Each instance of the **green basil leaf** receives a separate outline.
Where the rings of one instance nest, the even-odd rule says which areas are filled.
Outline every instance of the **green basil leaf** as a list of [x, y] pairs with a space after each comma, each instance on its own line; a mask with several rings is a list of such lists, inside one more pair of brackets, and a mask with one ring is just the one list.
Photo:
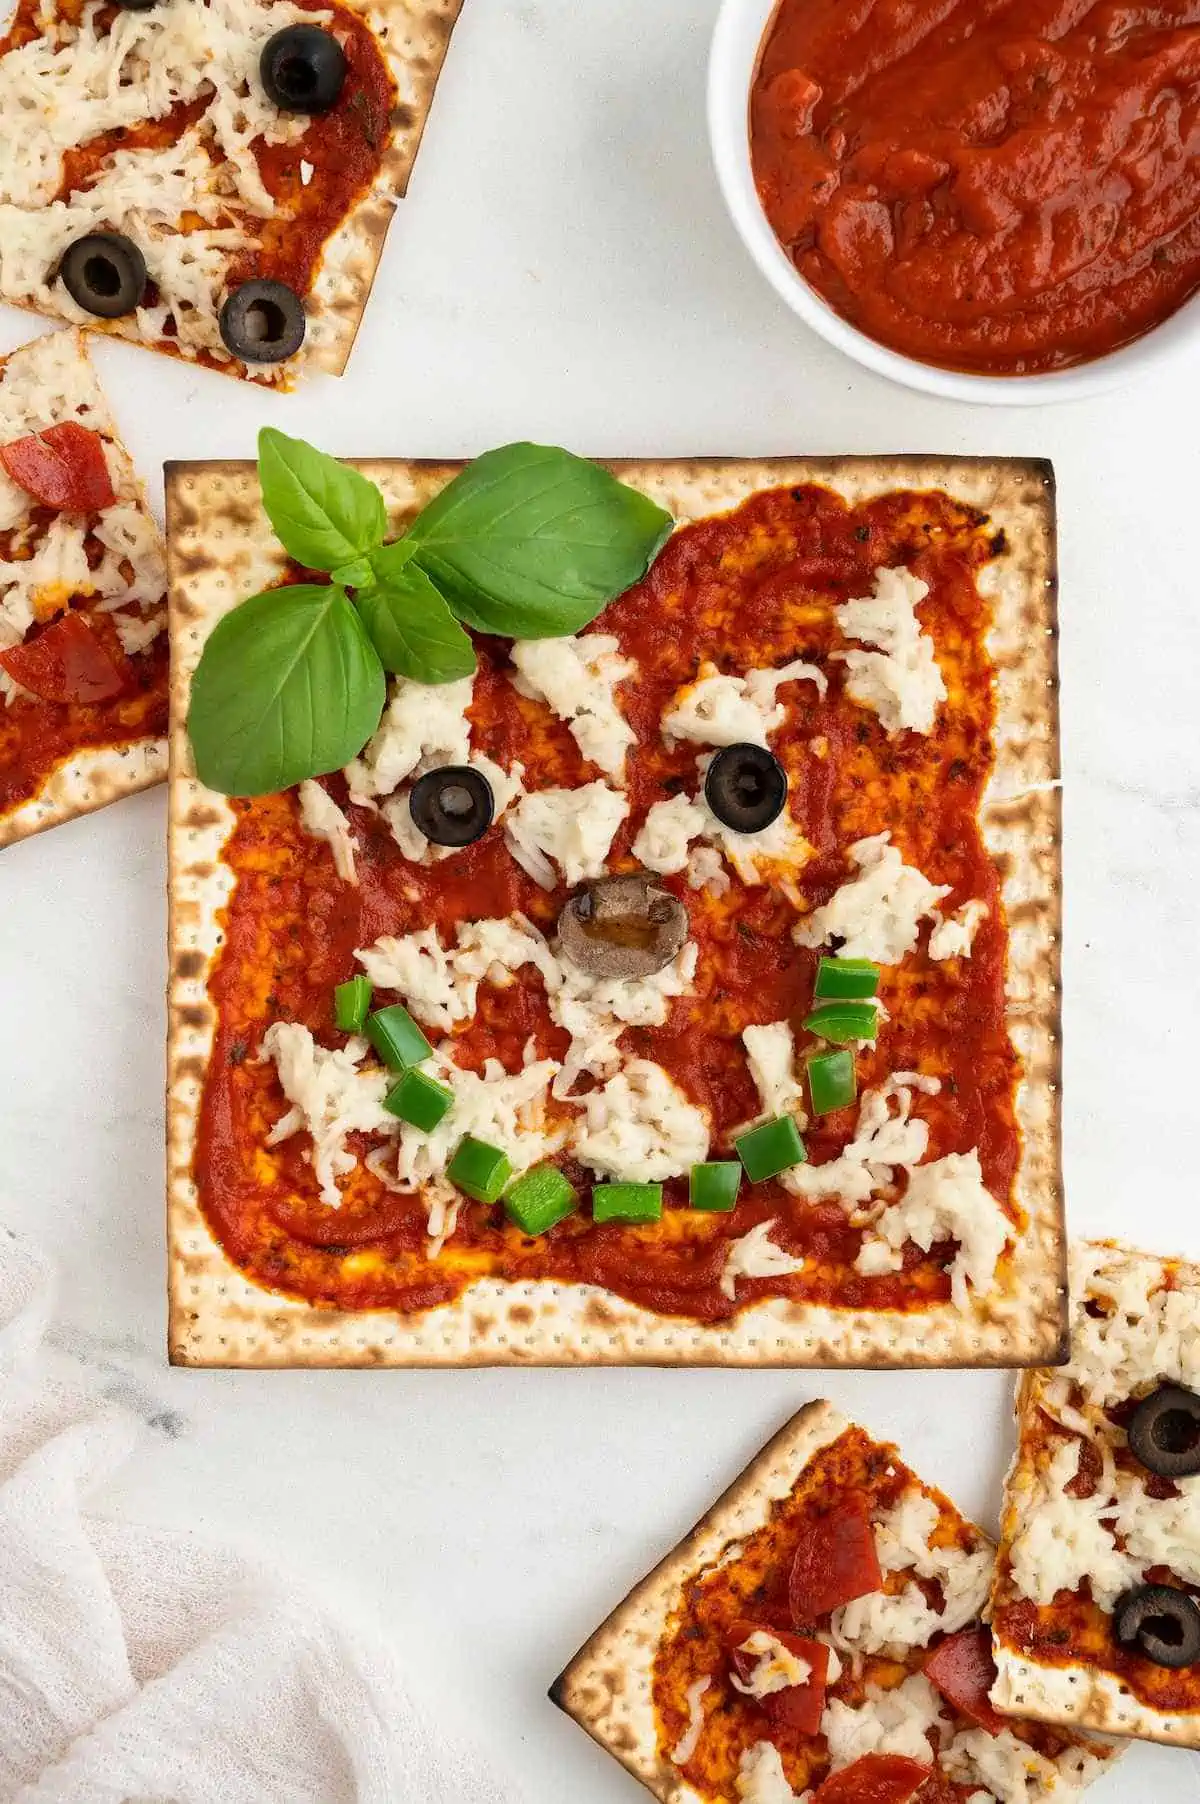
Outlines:
[[378, 489], [358, 472], [297, 439], [270, 427], [260, 430], [258, 468], [264, 508], [278, 538], [291, 557], [307, 568], [330, 571], [349, 564], [382, 542], [388, 526], [384, 501]]
[[374, 580], [370, 557], [364, 556], [336, 568], [330, 572], [331, 580], [336, 584], [344, 588], [362, 589], [371, 586]]
[[410, 564], [417, 549], [410, 539], [406, 537], [378, 547], [369, 554], [369, 560], [375, 580], [380, 583], [388, 583]]
[[358, 610], [385, 669], [424, 683], [439, 684], [451, 682], [473, 674], [477, 664], [472, 642], [428, 577], [413, 563], [357, 596]]
[[188, 725], [200, 780], [214, 790], [238, 796], [272, 793], [341, 767], [358, 754], [380, 721], [387, 688], [379, 658], [347, 594], [338, 586], [292, 585], [250, 597], [220, 621], [208, 640], [193, 679]]
[[670, 516], [638, 492], [622, 484], [598, 466], [560, 449], [521, 443], [484, 454], [467, 466], [420, 514], [408, 533], [418, 564], [430, 576], [458, 616], [479, 630], [517, 637], [559, 636], [578, 631], [644, 574], [673, 529]]

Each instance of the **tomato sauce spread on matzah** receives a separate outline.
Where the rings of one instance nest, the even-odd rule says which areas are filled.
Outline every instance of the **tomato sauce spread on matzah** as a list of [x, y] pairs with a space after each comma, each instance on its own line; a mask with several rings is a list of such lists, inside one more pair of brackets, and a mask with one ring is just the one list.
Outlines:
[[[547, 894], [514, 859], [499, 828], [447, 861], [408, 863], [377, 812], [352, 804], [340, 775], [325, 784], [355, 826], [358, 883], [337, 878], [327, 845], [301, 831], [295, 791], [234, 803], [238, 819], [222, 855], [234, 882], [209, 990], [219, 1019], [202, 1102], [196, 1172], [202, 1209], [229, 1256], [260, 1284], [326, 1305], [418, 1311], [451, 1300], [477, 1277], [592, 1282], [657, 1312], [715, 1322], [768, 1295], [853, 1307], [918, 1310], [948, 1299], [951, 1244], [905, 1247], [901, 1270], [866, 1277], [852, 1269], [863, 1236], [836, 1201], [804, 1202], [773, 1181], [744, 1186], [732, 1214], [689, 1211], [687, 1177], [667, 1182], [664, 1219], [645, 1225], [595, 1224], [581, 1212], [536, 1239], [525, 1237], [499, 1209], [464, 1200], [455, 1231], [431, 1258], [422, 1196], [391, 1193], [361, 1161], [370, 1141], [352, 1133], [347, 1146], [359, 1156], [335, 1210], [322, 1203], [301, 1132], [269, 1148], [266, 1139], [286, 1107], [274, 1065], [259, 1050], [272, 1023], [299, 1022], [325, 1047], [344, 1044], [332, 1023], [332, 989], [356, 973], [355, 949], [434, 925], [452, 943], [457, 922], [522, 913], [549, 936], [569, 890]], [[949, 886], [946, 911], [979, 897], [988, 908], [970, 957], [931, 960], [922, 946], [884, 974], [880, 995], [889, 1019], [859, 1058], [859, 1090], [915, 1068], [940, 1079], [939, 1093], [920, 1097], [931, 1159], [977, 1148], [984, 1182], [1015, 1224], [1022, 1220], [1011, 1195], [1019, 1148], [1014, 1102], [1017, 1061], [1005, 1024], [1006, 931], [996, 871], [982, 841], [977, 811], [992, 762], [993, 676], [985, 641], [991, 611], [975, 577], [1003, 549], [982, 515], [938, 492], [893, 492], [851, 507], [821, 486], [766, 491], [733, 512], [677, 531], [644, 582], [610, 605], [595, 624], [639, 664], [620, 701], [637, 741], [627, 759], [628, 813], [606, 861], [610, 873], [636, 867], [628, 851], [652, 804], [695, 787], [696, 744], [664, 744], [659, 722], [672, 697], [706, 659], [733, 671], [823, 656], [840, 640], [831, 606], [869, 592], [875, 569], [905, 563], [930, 589], [919, 610], [949, 691], [932, 732], [889, 738], [874, 713], [848, 700], [837, 677], [824, 699], [810, 683], [796, 683], [772, 747], [789, 772], [791, 817], [815, 850], [794, 882], [801, 908], [823, 904], [845, 879], [847, 844], [884, 831], [931, 882]], [[656, 1062], [712, 1120], [712, 1158], [729, 1157], [728, 1132], [759, 1112], [740, 1033], [749, 1024], [801, 1019], [811, 1005], [817, 954], [792, 943], [797, 907], [769, 883], [743, 884], [731, 869], [726, 893], [690, 889], [684, 873], [662, 879], [686, 904], [698, 959], [691, 991], [673, 1001], [662, 1027], [625, 1027], [621, 1051]], [[470, 716], [473, 749], [507, 768], [519, 759], [528, 788], [583, 785], [597, 777], [562, 720], [514, 688], [503, 643], [481, 639]], [[523, 966], [503, 989], [480, 983], [477, 1012], [453, 1034], [454, 1062], [476, 1072], [491, 1057], [518, 1073], [524, 1056], [562, 1059], [568, 1036], [550, 1019], [541, 977]], [[772, 1218], [776, 1246], [807, 1261], [795, 1275], [744, 1280], [736, 1306], [720, 1283], [731, 1243]], [[812, 1120], [805, 1137], [813, 1165], [835, 1157], [855, 1133], [854, 1106]], [[590, 1175], [562, 1153], [554, 1161], [585, 1195]], [[574, 1119], [579, 1104], [549, 1103]]]

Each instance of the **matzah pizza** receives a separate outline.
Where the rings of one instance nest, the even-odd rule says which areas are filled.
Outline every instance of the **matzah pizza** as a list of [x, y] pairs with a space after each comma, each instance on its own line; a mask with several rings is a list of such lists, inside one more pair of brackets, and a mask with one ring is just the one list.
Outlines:
[[995, 1553], [990, 1541], [939, 1490], [921, 1481], [896, 1452], [823, 1403], [813, 1403], [788, 1424], [689, 1535], [625, 1600], [572, 1661], [550, 1695], [664, 1804], [1058, 1804], [1077, 1797], [1115, 1757], [1112, 1742], [998, 1716], [989, 1703], [990, 1639], [982, 1620]]
[[78, 333], [69, 330], [37, 339], [0, 360], [0, 847], [161, 780], [166, 773], [167, 669], [165, 574], [160, 535]]
[[1070, 1362], [1059, 1370], [1029, 1372], [1018, 1391], [1019, 1450], [1007, 1487], [993, 1607], [999, 1677], [994, 1699], [1002, 1709], [1200, 1748], [1200, 1280], [1197, 1266], [1108, 1243], [1084, 1243], [1071, 1248], [1072, 1334]]
[[0, 299], [262, 383], [286, 387], [310, 369], [342, 373], [358, 329], [397, 196], [404, 193], [461, 0], [119, 0], [19, 0], [0, 54]]
[[[547, 638], [542, 568], [500, 613], [484, 594], [500, 562], [549, 554], [571, 517], [523, 542], [509, 510], [495, 560], [436, 549], [493, 469], [520, 483], [567, 454], [513, 446], [466, 467], [393, 461], [354, 466], [383, 492], [377, 517], [365, 484], [348, 492], [349, 523], [327, 552], [345, 584], [403, 570], [405, 609], [440, 582], [442, 682], [379, 674], [365, 744], [329, 775], [294, 783], [303, 765], [272, 764], [293, 787], [236, 800], [277, 731], [211, 711], [220, 659], [241, 708], [245, 662], [226, 654], [242, 604], [282, 631], [289, 603], [329, 615], [329, 589], [310, 585], [318, 548], [301, 538], [290, 562], [268, 524], [252, 466], [174, 465], [168, 474], [173, 650], [171, 1206], [173, 1358], [199, 1363], [664, 1362], [754, 1364], [1016, 1363], [1058, 1356], [1063, 1320], [1057, 1070], [1058, 824], [1052, 498], [1045, 465], [916, 459], [622, 465], [612, 490], [657, 502], [676, 526], [643, 580]], [[403, 539], [355, 566], [355, 533], [371, 521]], [[341, 661], [365, 656], [343, 593]], [[357, 613], [379, 637], [379, 593], [365, 590]]]

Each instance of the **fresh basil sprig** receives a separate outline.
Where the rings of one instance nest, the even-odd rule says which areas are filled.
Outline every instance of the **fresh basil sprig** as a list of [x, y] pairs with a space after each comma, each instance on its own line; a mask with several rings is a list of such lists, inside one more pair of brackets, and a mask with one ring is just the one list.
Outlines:
[[530, 639], [576, 633], [645, 573], [673, 529], [670, 515], [599, 467], [560, 449], [515, 443], [471, 462], [417, 517], [402, 538], [388, 543], [386, 506], [379, 490], [360, 473], [271, 427], [259, 436], [259, 475], [264, 508], [284, 549], [301, 567], [330, 574], [329, 585], [291, 584], [251, 597], [224, 618], [209, 637], [193, 680], [188, 724], [199, 777], [208, 787], [233, 796], [270, 793], [339, 768], [356, 755], [379, 724], [386, 695], [385, 670], [432, 685], [468, 677], [476, 668], [475, 648], [460, 621], [490, 634]]

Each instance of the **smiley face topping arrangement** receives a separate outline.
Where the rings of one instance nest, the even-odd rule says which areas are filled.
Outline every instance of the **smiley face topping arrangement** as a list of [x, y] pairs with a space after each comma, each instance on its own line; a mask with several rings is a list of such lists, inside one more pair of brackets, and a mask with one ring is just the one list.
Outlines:
[[381, 0], [379, 5], [256, 0], [55, 0], [21, 0], [0, 48], [0, 109], [24, 125], [0, 141], [0, 298], [246, 378], [287, 388], [309, 368], [342, 373], [362, 315], [397, 195], [404, 193], [460, 0]]
[[[845, 493], [765, 467], [623, 468], [624, 483], [566, 453], [512, 446], [465, 467], [382, 466], [392, 508], [363, 476], [272, 432], [263, 435], [262, 504], [241, 472], [227, 505], [182, 465], [170, 480], [176, 660], [195, 669], [177, 695], [176, 901], [221, 930], [202, 961], [181, 943], [178, 1052], [202, 1059], [201, 1095], [176, 1109], [180, 1206], [212, 1258], [240, 1267], [250, 1285], [322, 1309], [397, 1311], [411, 1356], [468, 1357], [490, 1355], [481, 1300], [533, 1311], [532, 1357], [604, 1358], [588, 1323], [608, 1328], [608, 1357], [632, 1349], [758, 1361], [836, 1347], [890, 1361], [1035, 1356], [1060, 1336], [1057, 1178], [1033, 1178], [1021, 1144], [1022, 1064], [1008, 1027], [1014, 967], [987, 815], [996, 707], [1046, 707], [1046, 693], [999, 694], [990, 649], [1004, 611], [1045, 604], [1046, 494], [1035, 471], [993, 465], [924, 489], [853, 470]], [[1003, 773], [1020, 809], [1054, 804], [1045, 770]], [[204, 534], [222, 510], [234, 520], [217, 571]], [[673, 532], [659, 499], [694, 517]]]

